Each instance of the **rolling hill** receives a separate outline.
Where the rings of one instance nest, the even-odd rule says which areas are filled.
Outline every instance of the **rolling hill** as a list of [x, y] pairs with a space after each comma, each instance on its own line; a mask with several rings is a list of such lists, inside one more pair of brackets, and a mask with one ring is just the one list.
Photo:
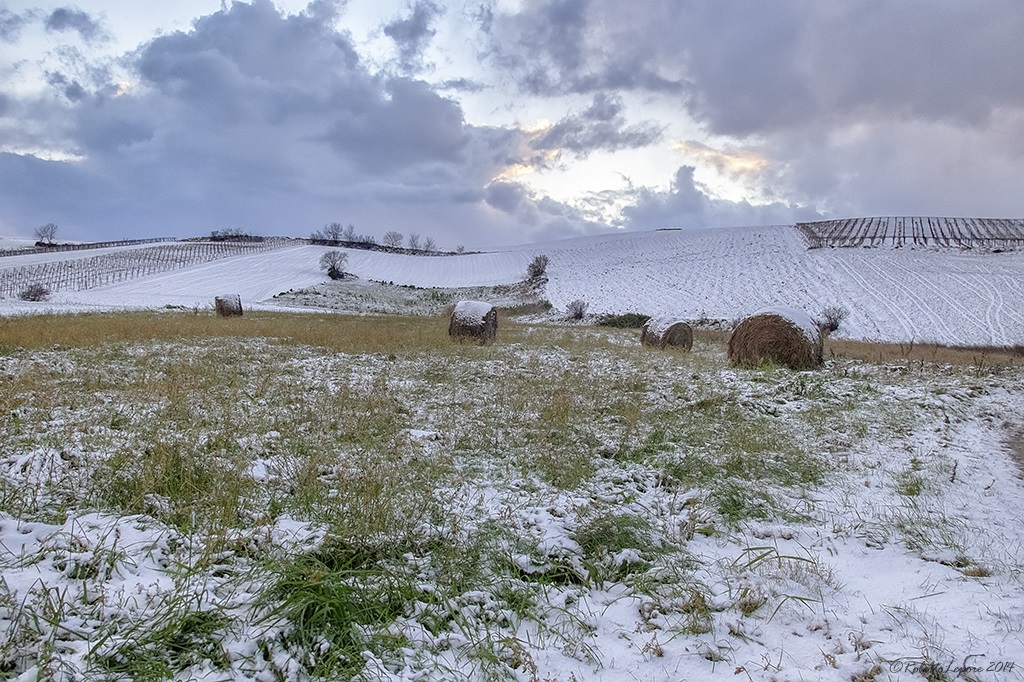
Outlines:
[[[492, 252], [462, 255], [420, 256], [348, 249], [348, 270], [360, 278], [418, 287], [468, 287], [508, 284], [521, 280], [531, 259], [541, 252], [551, 257], [545, 294], [558, 314], [571, 300], [586, 300], [591, 314], [633, 312], [703, 319], [732, 320], [769, 305], [799, 306], [813, 314], [830, 305], [846, 306], [851, 313], [838, 334], [849, 338], [898, 342], [935, 342], [954, 345], [1018, 345], [1024, 341], [1024, 252], [970, 249], [928, 245], [910, 248], [810, 248], [804, 233], [791, 225], [611, 234], [506, 248]], [[75, 311], [118, 308], [207, 307], [218, 293], [239, 293], [248, 307], [278, 307], [271, 297], [281, 292], [313, 286], [327, 280], [317, 263], [325, 247], [292, 242], [256, 253], [243, 253], [89, 289], [56, 291], [49, 302], [29, 304], [10, 297], [0, 300], [0, 315], [41, 310]], [[0, 280], [31, 262], [38, 265], [40, 256], [7, 256], [0, 259]], [[83, 259], [87, 252], [47, 255], [46, 260]]]

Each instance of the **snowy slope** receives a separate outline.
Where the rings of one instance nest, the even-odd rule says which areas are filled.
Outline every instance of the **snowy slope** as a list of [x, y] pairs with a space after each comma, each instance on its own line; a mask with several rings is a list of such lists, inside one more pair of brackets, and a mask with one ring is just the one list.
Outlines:
[[996, 254], [953, 250], [903, 250], [807, 249], [798, 232], [788, 226], [642, 233], [564, 243], [561, 249], [552, 248], [548, 297], [557, 307], [579, 297], [589, 302], [591, 311], [638, 312], [693, 318], [702, 316], [732, 319], [764, 307], [786, 305], [816, 313], [828, 305], [843, 305], [852, 313], [840, 332], [848, 337], [900, 341], [936, 341], [954, 344], [1015, 344], [1024, 342], [1024, 256], [1018, 252]]
[[[807, 249], [802, 236], [791, 226], [766, 227], [621, 233], [502, 249], [493, 253], [430, 257], [350, 250], [347, 270], [363, 278], [424, 287], [459, 287], [510, 283], [523, 279], [527, 264], [539, 252], [549, 255], [547, 296], [558, 310], [577, 298], [589, 303], [589, 313], [632, 312], [692, 319], [703, 317], [733, 319], [767, 306], [793, 306], [815, 314], [827, 305], [843, 305], [851, 311], [839, 335], [863, 339], [1001, 345], [1024, 343], [1024, 252], [990, 253], [943, 249]], [[307, 287], [326, 280], [317, 260], [327, 248], [307, 245], [228, 259], [93, 290], [57, 292], [49, 303], [32, 305], [0, 299], [0, 315], [39, 309], [73, 310], [118, 307], [209, 306], [214, 295], [239, 292], [248, 307], [273, 307], [272, 296], [283, 291]], [[0, 259], [0, 269], [14, 266], [14, 258]]]

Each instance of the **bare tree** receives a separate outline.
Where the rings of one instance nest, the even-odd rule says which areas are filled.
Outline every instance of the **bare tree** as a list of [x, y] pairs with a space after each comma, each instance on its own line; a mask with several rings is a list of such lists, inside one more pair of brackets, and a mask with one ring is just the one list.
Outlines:
[[423, 247], [423, 251], [427, 253], [432, 253], [438, 250], [437, 249], [436, 243], [433, 238], [427, 237], [424, 242]]
[[57, 224], [49, 223], [38, 227], [33, 231], [37, 241], [53, 245], [58, 228]]
[[383, 242], [386, 246], [395, 247], [400, 247], [404, 240], [404, 236], [402, 233], [395, 231], [387, 231], [383, 237]]
[[342, 233], [342, 239], [347, 242], [352, 242], [356, 241], [356, 236], [355, 227], [353, 224], [349, 223], [344, 229]]
[[345, 274], [344, 269], [347, 263], [347, 254], [340, 251], [333, 250], [325, 253], [321, 256], [319, 264], [321, 268], [326, 270], [329, 277], [335, 280], [343, 278]]
[[408, 248], [411, 250], [420, 250], [420, 236], [416, 233], [411, 233], [408, 238]]
[[465, 246], [460, 244], [456, 248], [454, 252], [458, 254], [462, 254], [466, 253], [466, 248]]
[[535, 256], [528, 266], [527, 273], [529, 279], [536, 279], [546, 275], [546, 269], [549, 263], [549, 259], [547, 255], [541, 254], [536, 256]]
[[339, 222], [334, 222], [324, 226], [323, 231], [324, 238], [329, 241], [336, 242], [341, 240], [342, 238], [344, 228]]

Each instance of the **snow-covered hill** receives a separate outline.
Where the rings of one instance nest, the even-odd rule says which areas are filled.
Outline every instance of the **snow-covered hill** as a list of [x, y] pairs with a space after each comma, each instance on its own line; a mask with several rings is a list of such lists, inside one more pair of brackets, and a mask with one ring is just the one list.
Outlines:
[[[795, 306], [816, 315], [824, 306], [841, 305], [851, 311], [839, 334], [852, 338], [961, 344], [1017, 345], [1024, 342], [1024, 252], [995, 253], [954, 249], [810, 249], [794, 226], [762, 227], [622, 233], [507, 248], [495, 252], [454, 256], [414, 256], [348, 249], [348, 270], [362, 278], [423, 287], [455, 287], [506, 284], [523, 279], [528, 262], [538, 253], [549, 255], [547, 296], [558, 310], [576, 298], [588, 302], [590, 313], [622, 312], [733, 319], [770, 305]], [[91, 290], [56, 292], [50, 302], [39, 304], [0, 299], [0, 315], [40, 309], [67, 310], [210, 305], [215, 294], [239, 293], [248, 307], [275, 307], [271, 297], [282, 291], [307, 287], [327, 279], [317, 264], [326, 247], [300, 245], [258, 254], [235, 257]], [[0, 258], [0, 271], [20, 265], [23, 256]]]

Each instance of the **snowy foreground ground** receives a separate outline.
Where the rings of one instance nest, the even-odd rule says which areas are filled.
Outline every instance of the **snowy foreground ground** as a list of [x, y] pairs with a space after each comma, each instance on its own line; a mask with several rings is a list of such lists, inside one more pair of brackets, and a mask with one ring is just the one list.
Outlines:
[[[956, 366], [901, 359], [872, 363], [832, 356], [818, 372], [732, 369], [721, 342], [701, 335], [691, 354], [641, 348], [635, 331], [504, 323], [493, 347], [448, 344], [443, 318], [279, 314], [282, 291], [322, 287], [318, 247], [301, 246], [216, 262], [99, 289], [57, 292], [49, 303], [0, 300], [0, 454], [0, 680], [517, 680], [545, 682], [644, 680], [1024, 680], [1024, 368], [978, 361]], [[556, 306], [583, 297], [600, 311], [672, 312], [726, 318], [768, 304], [847, 305], [851, 336], [1020, 344], [1023, 337], [1020, 255], [926, 251], [803, 251], [786, 228], [704, 234], [672, 232], [597, 238], [473, 256], [423, 258], [351, 251], [349, 266], [361, 278], [421, 286], [486, 286], [516, 282], [535, 252], [552, 257], [546, 294]], [[181, 307], [164, 313], [34, 319], [25, 312]], [[213, 294], [241, 292], [251, 313], [221, 321], [207, 312]]]
[[[995, 253], [949, 248], [808, 249], [798, 231], [791, 226], [614, 234], [505, 249], [500, 252], [441, 257], [428, 257], [348, 250], [348, 270], [362, 279], [423, 287], [465, 287], [510, 284], [522, 279], [529, 260], [541, 252], [551, 258], [545, 295], [559, 312], [572, 300], [585, 300], [591, 314], [633, 312], [655, 316], [672, 315], [691, 320], [710, 319], [733, 320], [768, 306], [791, 306], [816, 314], [827, 306], [845, 306], [851, 313], [840, 332], [844, 337], [899, 342], [935, 342], [959, 345], [1015, 345], [1024, 337], [1024, 252]], [[32, 310], [87, 310], [118, 308], [158, 308], [168, 305], [209, 308], [215, 295], [237, 292], [248, 307], [275, 307], [275, 294], [310, 287], [326, 280], [317, 262], [326, 248], [306, 245], [222, 260], [97, 289], [57, 292], [48, 304], [27, 304], [15, 299], [0, 299], [0, 315]], [[30, 262], [38, 262], [39, 256], [0, 257], [0, 271]], [[52, 259], [81, 258], [85, 252], [52, 255]]]
[[[148, 679], [247, 680], [365, 679], [372, 680], [760, 680], [1021, 679], [1024, 666], [1024, 486], [1009, 447], [1020, 443], [1024, 398], [1021, 368], [871, 364], [833, 358], [818, 372], [731, 369], [718, 342], [700, 341], [691, 355], [640, 348], [633, 332], [512, 326], [488, 348], [447, 345], [440, 320], [351, 319], [341, 322], [307, 314], [287, 321], [290, 340], [240, 338], [257, 319], [239, 319], [233, 336], [31, 350], [0, 346], [0, 671], [14, 680]], [[163, 326], [198, 319], [180, 312], [156, 317]]]

